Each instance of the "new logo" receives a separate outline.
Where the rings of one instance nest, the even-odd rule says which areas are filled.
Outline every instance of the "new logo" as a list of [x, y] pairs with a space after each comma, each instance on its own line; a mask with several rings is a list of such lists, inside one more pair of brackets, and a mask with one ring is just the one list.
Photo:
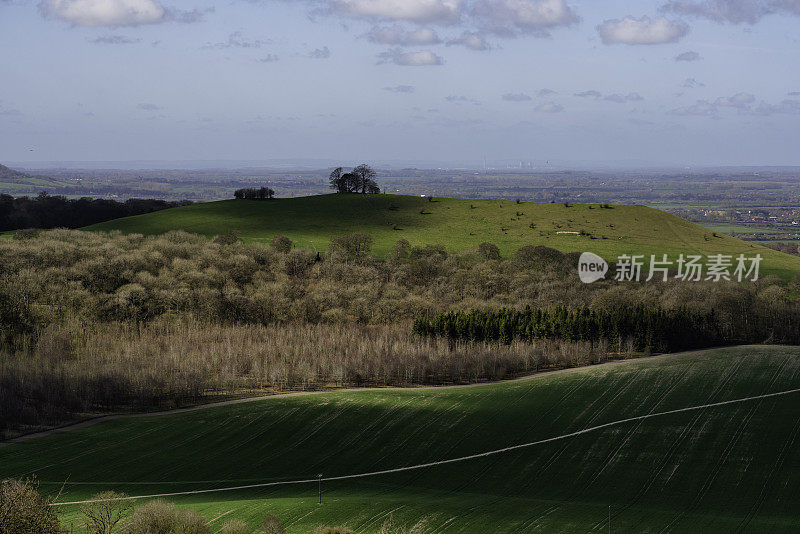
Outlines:
[[585, 252], [580, 255], [578, 267], [580, 280], [587, 284], [595, 282], [604, 278], [609, 269], [608, 263], [602, 257], [590, 252]]

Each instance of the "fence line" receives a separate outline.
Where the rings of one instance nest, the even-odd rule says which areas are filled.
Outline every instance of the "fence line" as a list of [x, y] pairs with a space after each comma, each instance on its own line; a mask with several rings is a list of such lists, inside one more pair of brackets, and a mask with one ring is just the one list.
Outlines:
[[269, 482], [228, 487], [122, 497], [109, 499], [93, 499], [77, 501], [49, 503], [52, 506], [60, 506], [115, 501], [191, 495], [269, 487], [283, 485], [294, 485], [312, 483], [362, 478], [415, 470], [481, 458], [552, 442], [563, 440], [631, 422], [669, 415], [783, 396], [799, 393], [800, 388], [790, 390], [688, 407], [627, 418], [595, 426], [581, 430], [545, 439], [461, 457], [378, 471], [328, 477]]

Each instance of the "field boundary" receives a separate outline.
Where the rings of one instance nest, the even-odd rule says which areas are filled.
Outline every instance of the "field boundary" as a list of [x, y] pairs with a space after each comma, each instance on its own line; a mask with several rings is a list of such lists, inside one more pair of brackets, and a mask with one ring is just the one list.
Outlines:
[[392, 386], [386, 387], [348, 387], [309, 391], [286, 392], [264, 395], [239, 398], [159, 411], [126, 413], [114, 413], [92, 417], [76, 422], [57, 427], [35, 432], [0, 441], [0, 447], [23, 442], [51, 435], [89, 427], [105, 422], [119, 419], [166, 416], [232, 405], [298, 396], [316, 395], [332, 393], [390, 391], [416, 391], [481, 387], [518, 382], [556, 375], [594, 370], [652, 360], [678, 358], [721, 349], [737, 349], [778, 347], [791, 348], [787, 345], [729, 345], [698, 350], [614, 359], [602, 363], [573, 367], [541, 370], [522, 376], [509, 379], [450, 385], [428, 385], [401, 387]]
[[548, 443], [563, 440], [631, 422], [723, 406], [785, 396], [800, 393], [800, 388], [795, 389], [688, 407], [636, 416], [598, 425], [581, 430], [549, 438], [461, 457], [396, 468], [377, 471], [330, 477], [321, 476], [317, 478], [270, 482], [236, 486], [135, 496], [130, 496], [107, 499], [92, 499], [79, 501], [61, 502], [50, 503], [50, 506], [60, 506], [89, 504], [93, 503], [192, 495], [250, 489], [284, 485], [296, 485], [362, 478], [415, 470], [482, 458]]

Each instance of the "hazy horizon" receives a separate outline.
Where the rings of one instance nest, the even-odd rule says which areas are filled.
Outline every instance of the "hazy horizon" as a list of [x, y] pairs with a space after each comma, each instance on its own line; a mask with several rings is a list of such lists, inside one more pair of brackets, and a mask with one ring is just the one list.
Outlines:
[[800, 65], [800, 4], [795, 0], [616, 0], [602, 3], [577, 0], [237, 0], [230, 2], [191, 0], [177, 4], [159, 0], [0, 0], [0, 43], [7, 52], [0, 60], [6, 83], [0, 86], [0, 161], [32, 167], [55, 162], [150, 162], [255, 161], [398, 162], [410, 166], [481, 168], [514, 161], [533, 162], [536, 171], [554, 168], [660, 168], [799, 165]]

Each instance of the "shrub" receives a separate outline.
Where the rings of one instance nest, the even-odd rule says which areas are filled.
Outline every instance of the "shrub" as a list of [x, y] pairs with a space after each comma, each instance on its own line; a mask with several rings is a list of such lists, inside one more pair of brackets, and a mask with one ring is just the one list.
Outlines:
[[478, 247], [479, 254], [486, 260], [499, 260], [501, 256], [499, 248], [493, 243], [483, 242]]
[[283, 235], [276, 235], [273, 239], [271, 243], [272, 248], [278, 252], [287, 253], [292, 249], [293, 243], [291, 239]]
[[251, 534], [252, 530], [250, 528], [245, 522], [237, 519], [230, 519], [223, 524], [220, 530], [220, 534]]
[[232, 245], [241, 242], [240, 232], [233, 230], [232, 231], [215, 237], [213, 241], [214, 243], [222, 245]]
[[314, 534], [354, 534], [354, 531], [345, 527], [339, 526], [333, 527], [325, 526], [323, 527], [319, 527], [314, 530]]
[[285, 529], [277, 516], [273, 514], [267, 516], [262, 524], [260, 532], [263, 534], [285, 534]]
[[366, 257], [370, 253], [373, 240], [372, 236], [362, 233], [355, 233], [349, 235], [333, 237], [330, 244], [329, 253], [334, 256], [338, 256], [348, 259], [358, 259]]
[[178, 515], [173, 504], [162, 500], [153, 500], [137, 508], [130, 520], [128, 527], [129, 534], [175, 534], [179, 524], [178, 519]]
[[4, 534], [60, 534], [59, 522], [53, 508], [49, 506], [48, 500], [42, 498], [35, 483], [27, 480], [23, 481], [10, 479], [0, 482], [0, 531]]
[[208, 524], [203, 516], [194, 510], [190, 509], [182, 509], [177, 511], [177, 529], [176, 534], [208, 534], [209, 530]]

